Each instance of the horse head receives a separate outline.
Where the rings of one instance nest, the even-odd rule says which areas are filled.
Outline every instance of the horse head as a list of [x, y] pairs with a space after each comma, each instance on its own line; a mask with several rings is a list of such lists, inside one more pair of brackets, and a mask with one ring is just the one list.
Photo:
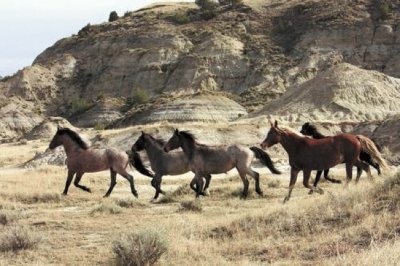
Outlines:
[[57, 130], [57, 131], [50, 143], [49, 146], [50, 149], [54, 149], [59, 146], [63, 144], [62, 141], [63, 130], [58, 125]]
[[300, 133], [306, 136], [311, 136], [315, 133], [316, 129], [315, 126], [314, 126], [308, 122], [304, 124], [303, 123], [302, 129], [301, 127]]
[[280, 143], [281, 139], [282, 130], [278, 128], [278, 123], [276, 120], [274, 124], [270, 123], [271, 125], [271, 127], [266, 137], [262, 143], [261, 142], [261, 147], [264, 149], [268, 147], [270, 147], [278, 143]]
[[164, 148], [163, 148], [165, 152], [168, 152], [175, 149], [179, 148], [181, 146], [180, 139], [180, 133], [178, 129], [176, 129], [173, 135], [164, 146]]
[[145, 148], [145, 144], [146, 132], [145, 134], [142, 130], [141, 135], [137, 140], [132, 146], [131, 151], [134, 152], [143, 150]]

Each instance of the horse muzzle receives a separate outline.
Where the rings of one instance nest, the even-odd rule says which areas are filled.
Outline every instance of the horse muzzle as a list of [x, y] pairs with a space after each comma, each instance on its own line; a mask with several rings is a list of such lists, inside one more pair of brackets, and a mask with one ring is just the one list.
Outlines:
[[263, 141], [260, 145], [262, 149], [266, 149], [266, 148], [270, 147], [270, 145], [264, 142]]
[[166, 152], [169, 152], [170, 150], [169, 146], [164, 146], [163, 150]]

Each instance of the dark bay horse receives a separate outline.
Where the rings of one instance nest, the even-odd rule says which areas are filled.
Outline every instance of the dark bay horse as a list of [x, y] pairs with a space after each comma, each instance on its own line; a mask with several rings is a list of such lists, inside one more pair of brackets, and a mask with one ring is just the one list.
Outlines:
[[[161, 189], [162, 175], [178, 175], [183, 174], [190, 171], [189, 161], [186, 155], [181, 151], [170, 153], [165, 152], [163, 149], [165, 143], [163, 140], [155, 138], [149, 134], [142, 132], [141, 136], [137, 140], [133, 145], [131, 149], [134, 152], [138, 151], [145, 150], [148, 156], [150, 162], [151, 168], [154, 171], [155, 175], [151, 183], [156, 190], [155, 194], [154, 199], [158, 198], [160, 193], [164, 193]], [[211, 180], [211, 175], [206, 175], [206, 183], [204, 189], [203, 194], [206, 194]], [[191, 189], [196, 190], [192, 183]]]
[[[360, 155], [360, 160], [365, 162], [374, 167], [377, 171], [379, 176], [381, 173], [381, 167], [384, 168], [387, 166], [385, 161], [380, 153], [378, 148], [374, 142], [370, 139], [362, 135], [355, 135], [362, 141], [366, 141], [371, 148], [372, 152], [369, 152], [364, 149], [361, 150]], [[307, 122], [302, 127], [300, 132], [304, 135], [313, 137], [315, 139], [320, 139], [328, 137], [319, 132], [315, 126]], [[328, 178], [329, 169], [324, 169], [324, 177], [331, 182], [340, 181], [335, 179]], [[314, 183], [315, 188], [319, 182], [322, 171], [318, 171]], [[363, 170], [359, 169], [361, 168], [356, 168], [358, 173]]]
[[[318, 192], [322, 194], [324, 190], [309, 185], [309, 179], [312, 170], [321, 170], [328, 169], [338, 164], [346, 163], [346, 170], [347, 184], [352, 178], [352, 167], [356, 166], [365, 170], [371, 179], [371, 175], [369, 165], [363, 162], [359, 159], [359, 155], [362, 149], [369, 151], [369, 147], [359, 140], [356, 136], [349, 134], [339, 134], [339, 135], [322, 139], [314, 139], [300, 136], [286, 129], [280, 129], [276, 120], [274, 125], [271, 122], [271, 127], [265, 139], [261, 144], [262, 148], [270, 147], [278, 143], [280, 143], [289, 155], [289, 163], [291, 167], [291, 175], [288, 195], [285, 197], [284, 202], [290, 199], [291, 193], [296, 182], [298, 173], [303, 170], [303, 185], [310, 190]], [[357, 179], [360, 177], [357, 174]]]
[[[63, 194], [67, 195], [69, 187], [75, 174], [76, 174], [74, 185], [84, 191], [91, 192], [89, 188], [80, 184], [79, 183], [84, 173], [89, 172], [96, 172], [110, 169], [111, 177], [111, 181], [110, 186], [104, 197], [108, 197], [111, 193], [116, 183], [116, 174], [118, 173], [129, 181], [132, 193], [135, 197], [139, 197], [135, 189], [133, 177], [126, 170], [126, 168], [129, 163], [129, 158], [127, 153], [113, 148], [107, 149], [93, 149], [88, 146], [77, 133], [68, 128], [59, 128], [49, 145], [49, 149], [53, 149], [63, 144], [67, 157], [68, 176]], [[142, 165], [137, 168], [148, 170]], [[148, 171], [147, 174], [151, 175]]]
[[197, 189], [196, 198], [201, 194], [203, 186], [203, 177], [212, 174], [216, 174], [225, 173], [234, 168], [237, 169], [242, 180], [244, 186], [241, 197], [246, 198], [248, 193], [249, 182], [246, 175], [249, 175], [253, 177], [255, 181], [255, 190], [259, 195], [263, 195], [259, 182], [259, 174], [250, 168], [254, 155], [275, 174], [280, 174], [280, 171], [275, 168], [272, 161], [267, 153], [256, 147], [249, 148], [236, 145], [217, 147], [208, 146], [197, 143], [195, 138], [191, 133], [184, 131], [180, 131], [176, 129], [173, 135], [164, 147], [165, 152], [181, 147], [188, 159], [191, 169], [196, 174], [192, 182], [196, 182]]

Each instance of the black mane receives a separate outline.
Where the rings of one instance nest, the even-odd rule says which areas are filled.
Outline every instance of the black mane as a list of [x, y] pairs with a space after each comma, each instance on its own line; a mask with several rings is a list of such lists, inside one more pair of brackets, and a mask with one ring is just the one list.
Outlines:
[[192, 141], [199, 146], [207, 147], [211, 147], [209, 146], [204, 144], [198, 143], [196, 138], [193, 133], [192, 133], [188, 131], [179, 131], [179, 134], [181, 134], [186, 138]]
[[85, 149], [85, 150], [89, 148], [89, 145], [83, 141], [81, 137], [74, 131], [68, 128], [60, 128], [59, 130], [58, 128], [57, 134], [64, 135], [62, 134], [67, 134], [80, 148]]
[[308, 122], [304, 124], [302, 128], [305, 129], [308, 134], [314, 138], [317, 139], [325, 138], [326, 136], [319, 132], [316, 126]]
[[158, 144], [163, 147], [166, 143], [166, 141], [160, 138], [156, 138], [149, 134], [147, 134], [148, 136]]

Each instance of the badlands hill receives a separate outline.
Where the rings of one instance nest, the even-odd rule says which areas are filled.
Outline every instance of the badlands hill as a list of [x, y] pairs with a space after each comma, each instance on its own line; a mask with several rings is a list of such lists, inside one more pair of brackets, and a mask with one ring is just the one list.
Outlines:
[[343, 120], [355, 122], [376, 121], [377, 126], [388, 119], [397, 123], [400, 110], [400, 27], [400, 4], [393, 0], [372, 0], [278, 1], [272, 0], [262, 1], [250, 0], [238, 7], [220, 6], [207, 13], [192, 4], [160, 4], [125, 14], [114, 21], [83, 27], [77, 34], [60, 40], [37, 56], [33, 64], [0, 81], [0, 140], [9, 141], [36, 134], [33, 130], [55, 116], [65, 118], [78, 127], [108, 128], [163, 121], [182, 122], [188, 121], [223, 122], [265, 115], [299, 123], [307, 120], [339, 122]]

